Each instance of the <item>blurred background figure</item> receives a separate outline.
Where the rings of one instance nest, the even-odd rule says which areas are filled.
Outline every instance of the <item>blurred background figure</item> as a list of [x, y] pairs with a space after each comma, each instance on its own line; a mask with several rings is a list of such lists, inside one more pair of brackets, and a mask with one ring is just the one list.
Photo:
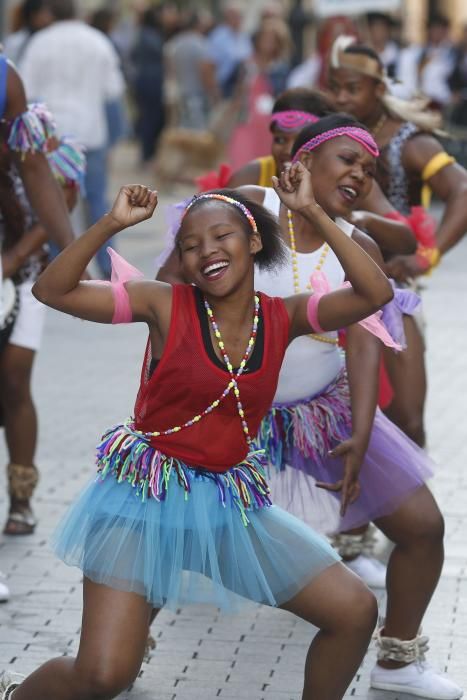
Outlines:
[[[87, 171], [85, 179], [85, 193], [89, 222], [95, 222], [108, 211], [107, 192], [109, 133], [107, 118], [107, 104], [122, 99], [125, 86], [116, 51], [108, 38], [98, 31], [77, 18], [73, 0], [49, 0], [49, 7], [53, 16], [53, 23], [32, 37], [23, 56], [21, 68], [28, 98], [45, 102], [53, 113], [57, 123], [59, 133], [72, 136], [86, 148], [87, 162]], [[110, 263], [106, 249], [101, 249], [95, 257], [103, 278], [110, 278]]]
[[6, 37], [3, 42], [3, 46], [5, 55], [18, 66], [30, 39], [34, 33], [48, 26], [53, 21], [53, 17], [48, 6], [47, 0], [26, 0], [18, 6], [14, 16], [13, 28], [13, 32]]
[[341, 35], [351, 36], [357, 38], [359, 36], [357, 28], [354, 22], [351, 18], [344, 16], [334, 16], [327, 19], [319, 26], [317, 35], [316, 46], [304, 61], [295, 67], [290, 73], [287, 80], [287, 88], [306, 87], [306, 88], [317, 87], [321, 89], [325, 88], [326, 84], [327, 68], [330, 51], [333, 44], [336, 38]]
[[463, 33], [461, 39], [454, 49], [453, 56], [453, 69], [448, 80], [449, 86], [452, 92], [452, 109], [450, 115], [450, 122], [457, 127], [467, 130], [467, 24], [463, 28]]
[[252, 37], [253, 53], [245, 63], [237, 90], [237, 97], [240, 122], [233, 132], [229, 146], [229, 161], [234, 171], [252, 159], [269, 152], [271, 139], [268, 129], [270, 116], [275, 97], [285, 89], [287, 78], [290, 68], [290, 58], [291, 40], [287, 24], [282, 20], [274, 18], [263, 21]]
[[401, 51], [398, 70], [396, 77], [402, 82], [401, 87], [397, 91], [398, 96], [408, 99], [421, 92], [430, 99], [430, 107], [441, 111], [449, 104], [451, 97], [451, 90], [449, 86], [449, 77], [453, 71], [455, 56], [454, 47], [450, 37], [450, 22], [448, 18], [439, 14], [434, 14], [429, 19], [427, 25], [427, 42], [421, 46], [412, 45]]
[[216, 77], [216, 67], [209, 50], [209, 42], [205, 35], [205, 28], [210, 24], [210, 17], [194, 11], [187, 14], [184, 19], [181, 31], [168, 41], [165, 46], [166, 78], [175, 89], [176, 107], [175, 123], [184, 128], [198, 130], [207, 130], [211, 108], [217, 103], [220, 97], [220, 92]]
[[231, 97], [238, 82], [239, 72], [247, 59], [251, 56], [253, 49], [249, 35], [242, 30], [243, 20], [243, 13], [240, 5], [230, 1], [225, 7], [223, 14], [223, 21], [209, 34], [209, 42], [212, 59], [216, 66], [216, 77], [223, 97]]
[[398, 44], [392, 38], [393, 21], [390, 16], [379, 12], [369, 12], [366, 16], [369, 44], [377, 53], [380, 60], [384, 66], [389, 77], [394, 78], [397, 71], [400, 48]]
[[132, 67], [132, 90], [137, 114], [135, 126], [135, 134], [139, 142], [142, 165], [148, 164], [154, 156], [159, 138], [165, 123], [163, 96], [164, 74], [163, 43], [163, 37], [160, 11], [155, 8], [151, 7], [142, 12], [139, 29], [130, 56]]

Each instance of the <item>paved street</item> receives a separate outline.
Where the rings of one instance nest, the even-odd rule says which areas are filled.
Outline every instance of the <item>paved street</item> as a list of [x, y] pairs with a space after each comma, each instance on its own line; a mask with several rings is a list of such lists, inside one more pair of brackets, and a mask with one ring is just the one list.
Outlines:
[[[94, 472], [94, 446], [103, 429], [131, 413], [145, 341], [144, 328], [99, 326], [62, 316], [49, 310], [44, 344], [38, 356], [34, 379], [34, 390], [40, 417], [40, 438], [37, 462], [42, 474], [35, 504], [40, 523], [35, 536], [17, 539], [0, 536], [0, 567], [12, 592], [11, 602], [0, 607], [0, 667], [27, 673], [52, 656], [76, 652], [80, 622], [81, 600], [80, 573], [55, 560], [49, 549], [48, 539], [65, 509]], [[440, 466], [432, 484], [447, 520], [446, 561], [443, 576], [423, 628], [431, 638], [430, 658], [467, 688], [467, 543], [466, 536], [467, 472], [466, 420], [467, 410], [467, 282], [467, 240], [446, 258], [426, 284], [424, 300], [428, 324], [427, 335], [430, 384], [427, 416], [430, 452]], [[152, 630], [158, 642], [133, 688], [120, 697], [130, 700], [199, 700], [230, 699], [299, 700], [304, 659], [313, 629], [284, 612], [257, 606], [237, 617], [221, 617], [215, 609], [189, 608], [160, 614]], [[150, 275], [155, 257], [164, 239], [163, 218], [160, 211], [156, 221], [120, 236], [120, 252]], [[374, 651], [370, 651], [347, 696], [375, 700], [405, 700], [405, 696], [368, 690], [368, 675], [374, 661]], [[4, 469], [0, 481], [0, 521], [6, 514]], [[0, 445], [0, 465], [7, 462], [3, 444]]]

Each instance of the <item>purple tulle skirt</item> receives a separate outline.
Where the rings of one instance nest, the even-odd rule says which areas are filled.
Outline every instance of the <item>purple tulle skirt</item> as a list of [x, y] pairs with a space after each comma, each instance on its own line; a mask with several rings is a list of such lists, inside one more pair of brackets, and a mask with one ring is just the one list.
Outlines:
[[342, 458], [329, 458], [328, 451], [351, 436], [351, 412], [349, 386], [346, 375], [343, 370], [333, 383], [317, 396], [292, 403], [273, 405], [262, 423], [258, 436], [258, 446], [266, 450], [269, 463], [268, 479], [274, 502], [322, 532], [330, 533], [352, 529], [393, 512], [432, 476], [434, 464], [427, 455], [377, 409], [368, 449], [360, 473], [361, 492], [357, 501], [349, 507], [343, 519], [339, 515], [340, 495], [325, 491], [315, 486], [315, 481], [336, 482], [342, 478], [344, 465]]

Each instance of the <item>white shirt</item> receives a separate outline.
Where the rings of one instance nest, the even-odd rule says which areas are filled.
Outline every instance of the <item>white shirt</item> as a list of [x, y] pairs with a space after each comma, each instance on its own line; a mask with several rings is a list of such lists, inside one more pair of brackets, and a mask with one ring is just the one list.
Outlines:
[[[310, 398], [320, 393], [336, 378], [344, 363], [342, 354], [336, 344], [323, 343], [304, 335], [293, 340], [287, 348], [280, 372], [274, 403], [287, 403]], [[290, 249], [286, 248], [286, 263], [272, 270], [260, 270], [255, 267], [255, 289], [271, 296], [286, 297], [294, 295], [294, 283], [292, 271], [292, 258]], [[311, 253], [297, 253], [300, 290], [305, 291], [311, 274], [318, 264], [323, 248], [322, 247]], [[326, 274], [332, 289], [336, 289], [344, 282], [345, 273], [335, 253], [330, 249], [321, 270]], [[267, 188], [263, 204], [273, 215], [278, 216], [280, 205], [279, 197], [273, 189]], [[354, 227], [343, 219], [337, 219], [336, 224], [350, 237]], [[338, 338], [335, 331], [324, 334], [330, 338]]]
[[55, 117], [60, 134], [73, 136], [88, 149], [97, 149], [105, 146], [108, 138], [105, 103], [122, 97], [125, 85], [119, 66], [119, 58], [109, 39], [99, 31], [78, 20], [67, 20], [58, 22], [32, 36], [21, 63], [21, 72], [26, 88], [28, 100], [45, 102]]

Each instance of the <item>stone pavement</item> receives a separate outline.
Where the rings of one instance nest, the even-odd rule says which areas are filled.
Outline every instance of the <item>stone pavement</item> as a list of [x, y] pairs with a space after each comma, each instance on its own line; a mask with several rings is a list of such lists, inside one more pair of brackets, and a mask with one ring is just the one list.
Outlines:
[[[35, 504], [40, 523], [35, 536], [17, 539], [0, 536], [0, 569], [5, 573], [12, 592], [11, 602], [0, 607], [0, 667], [28, 673], [49, 657], [76, 652], [80, 623], [81, 601], [80, 573], [55, 560], [47, 542], [62, 513], [93, 472], [94, 445], [103, 428], [130, 414], [145, 342], [144, 328], [99, 326], [66, 317], [49, 310], [43, 347], [38, 355], [34, 378], [34, 392], [40, 416], [40, 438], [37, 459], [42, 475]], [[446, 561], [442, 578], [423, 627], [431, 639], [430, 658], [467, 688], [467, 556], [466, 529], [467, 477], [464, 467], [467, 462], [466, 431], [467, 397], [467, 364], [464, 353], [467, 346], [467, 240], [448, 256], [426, 284], [425, 301], [430, 386], [427, 416], [430, 452], [440, 465], [433, 486], [447, 520]], [[158, 644], [133, 687], [120, 698], [128, 700], [213, 700], [217, 698], [245, 700], [299, 700], [304, 659], [314, 629], [284, 612], [254, 605], [237, 617], [220, 616], [215, 609], [194, 607], [161, 612], [152, 630]], [[162, 217], [156, 213], [157, 219], [119, 237], [122, 254], [150, 275], [154, 259], [164, 240]], [[371, 700], [406, 700], [406, 696], [368, 690], [368, 676], [375, 657], [371, 649], [346, 696]], [[5, 483], [3, 469], [0, 480], [0, 521], [6, 516]], [[6, 462], [4, 444], [0, 444], [0, 465]]]

